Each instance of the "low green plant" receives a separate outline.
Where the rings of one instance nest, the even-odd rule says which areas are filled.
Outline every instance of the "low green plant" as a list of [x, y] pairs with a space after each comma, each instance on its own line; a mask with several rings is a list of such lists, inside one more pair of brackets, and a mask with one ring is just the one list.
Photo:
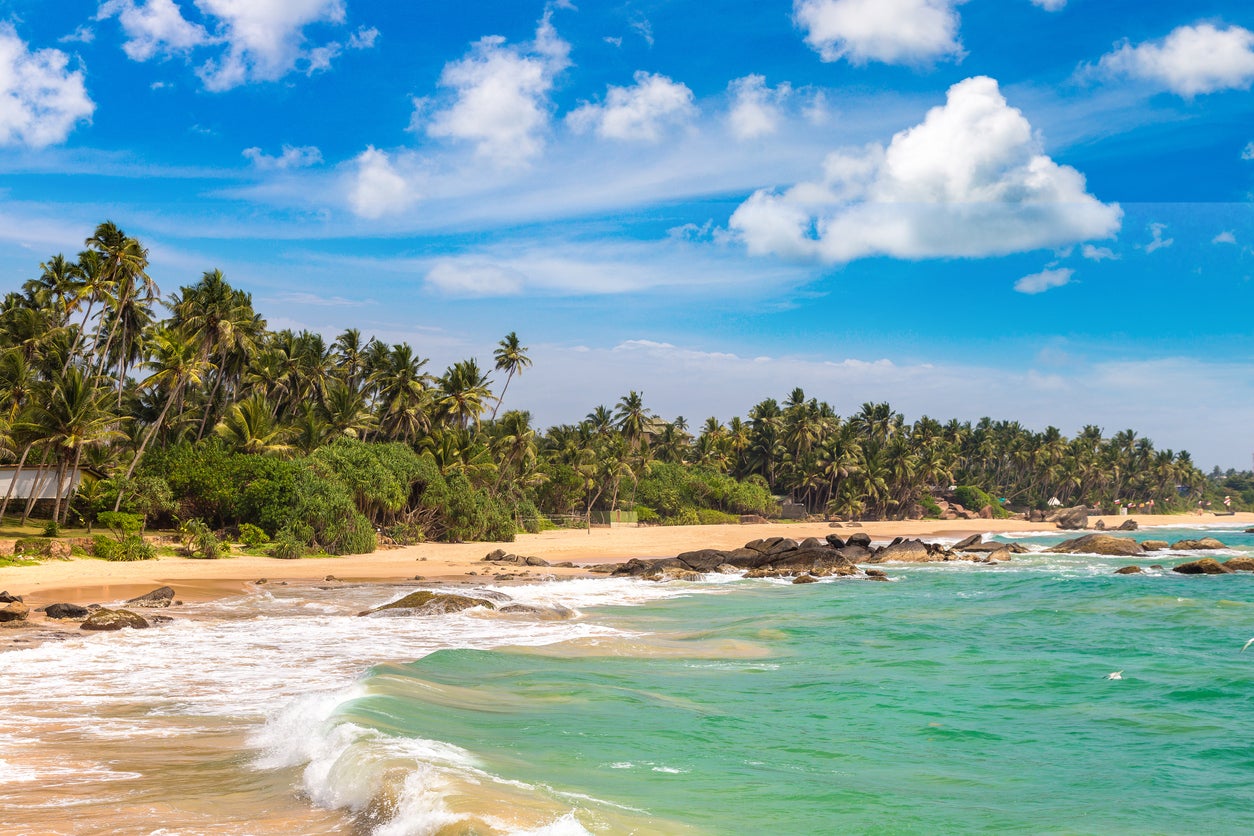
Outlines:
[[253, 548], [270, 543], [271, 539], [264, 530], [250, 523], [244, 523], [239, 526], [239, 540], [246, 547]]
[[697, 509], [696, 514], [699, 525], [712, 525], [735, 524], [739, 524], [739, 516], [713, 509]]
[[942, 510], [931, 495], [923, 495], [919, 500], [919, 504], [923, 509], [925, 517], [929, 519], [940, 519], [942, 515]]
[[143, 519], [140, 515], [131, 513], [106, 511], [98, 514], [97, 519], [100, 524], [110, 529], [119, 542], [127, 536], [139, 533], [143, 524]]
[[14, 554], [25, 556], [41, 556], [46, 557], [51, 555], [51, 545], [50, 541], [44, 538], [36, 537], [27, 537], [16, 540], [14, 547]]
[[92, 554], [99, 558], [111, 561], [126, 562], [151, 559], [156, 557], [155, 548], [138, 534], [129, 534], [118, 540], [102, 535], [93, 536]]
[[657, 512], [652, 507], [641, 505], [636, 505], [635, 508], [638, 523], [643, 524], [655, 524], [659, 522], [660, 518]]
[[402, 546], [415, 544], [425, 541], [425, 536], [421, 526], [415, 523], [398, 523], [385, 529], [383, 533], [395, 543]]
[[270, 548], [270, 556], [280, 559], [297, 559], [303, 557], [308, 551], [304, 538], [290, 527], [285, 527], [276, 534]]
[[60, 528], [56, 520], [49, 520], [43, 529], [42, 536], [46, 538], [52, 538], [60, 536]]
[[215, 559], [221, 556], [222, 544], [207, 525], [200, 519], [189, 519], [180, 524], [179, 531], [185, 552], [188, 556], [205, 559]]

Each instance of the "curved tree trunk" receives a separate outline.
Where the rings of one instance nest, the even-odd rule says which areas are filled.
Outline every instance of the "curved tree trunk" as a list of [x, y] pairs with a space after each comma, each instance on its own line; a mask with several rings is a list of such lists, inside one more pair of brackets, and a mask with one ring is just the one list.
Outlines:
[[3, 518], [13, 494], [16, 485], [30, 451], [34, 445], [34, 441], [27, 444], [16, 467], [9, 486], [2, 503], [0, 503], [0, 524], [2, 524]]

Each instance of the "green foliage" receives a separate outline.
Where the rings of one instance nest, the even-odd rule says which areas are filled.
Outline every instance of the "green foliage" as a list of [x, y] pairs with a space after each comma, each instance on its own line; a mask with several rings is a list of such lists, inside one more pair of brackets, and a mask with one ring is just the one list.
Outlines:
[[697, 525], [701, 523], [696, 510], [692, 508], [682, 508], [675, 512], [673, 515], [663, 518], [662, 525]]
[[528, 533], [538, 533], [541, 529], [544, 518], [534, 503], [528, 499], [520, 500], [514, 507], [514, 516], [519, 526]]
[[239, 538], [241, 543], [245, 546], [251, 548], [266, 544], [270, 542], [270, 538], [265, 531], [257, 526], [250, 523], [242, 523], [239, 527]]
[[308, 551], [306, 544], [308, 538], [305, 533], [291, 528], [284, 528], [276, 534], [269, 552], [272, 557], [283, 559], [297, 559], [303, 557]]
[[46, 557], [51, 555], [51, 544], [49, 540], [44, 538], [30, 537], [16, 539], [14, 550], [15, 555], [32, 556], [41, 556]]
[[98, 514], [98, 522], [111, 530], [118, 541], [122, 541], [126, 536], [138, 535], [143, 525], [143, 520], [139, 515], [131, 513], [106, 511]]
[[126, 562], [152, 559], [156, 557], [155, 548], [137, 534], [128, 534], [117, 540], [101, 535], [93, 536], [92, 554], [96, 557], [111, 561]]
[[411, 545], [422, 542], [426, 539], [422, 527], [414, 523], [399, 523], [384, 529], [384, 534], [398, 545]]
[[643, 524], [656, 524], [660, 522], [660, 518], [656, 510], [648, 506], [637, 504], [635, 508], [638, 523]]
[[924, 511], [925, 517], [929, 519], [939, 519], [943, 516], [941, 509], [932, 496], [926, 494], [920, 497], [919, 502]]
[[955, 497], [959, 503], [969, 510], [977, 512], [981, 511], [986, 507], [990, 507], [995, 518], [1002, 518], [1009, 517], [1010, 513], [1004, 509], [999, 501], [978, 487], [972, 486], [958, 486], [955, 491]]
[[222, 550], [222, 545], [211, 529], [200, 519], [189, 519], [180, 524], [179, 532], [185, 552], [188, 556], [206, 559], [215, 559], [221, 556]]
[[696, 512], [699, 525], [712, 525], [739, 524], [739, 516], [712, 509], [698, 509]]
[[[641, 504], [667, 524], [698, 524], [679, 520], [696, 520], [696, 510], [718, 511], [730, 516], [745, 514], [773, 515], [778, 513], [778, 506], [761, 478], [751, 478], [740, 481], [731, 476], [707, 469], [674, 463], [654, 463], [647, 474], [639, 480], [636, 494], [638, 503], [637, 512]], [[641, 518], [642, 522], [654, 521]]]
[[49, 520], [42, 531], [42, 536], [48, 538], [54, 538], [59, 536], [60, 532], [60, 528], [56, 520]]

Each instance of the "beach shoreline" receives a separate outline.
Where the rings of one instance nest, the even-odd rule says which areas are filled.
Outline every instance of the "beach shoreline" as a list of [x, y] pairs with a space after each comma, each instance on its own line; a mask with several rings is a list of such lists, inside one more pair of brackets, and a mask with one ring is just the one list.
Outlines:
[[[503, 572], [516, 576], [510, 581], [520, 583], [595, 575], [589, 570], [597, 564], [622, 562], [634, 558], [662, 558], [700, 549], [733, 549], [753, 540], [778, 536], [798, 539], [864, 532], [879, 544], [900, 537], [956, 539], [978, 533], [988, 535], [1022, 532], [1060, 532], [1054, 523], [1033, 523], [1020, 520], [928, 520], [831, 524], [826, 522], [775, 523], [735, 525], [568, 529], [518, 535], [515, 542], [427, 543], [364, 554], [284, 560], [248, 554], [213, 560], [165, 556], [151, 561], [115, 562], [79, 557], [27, 566], [0, 567], [0, 590], [22, 596], [31, 609], [57, 602], [80, 604], [118, 602], [168, 584], [181, 601], [205, 601], [242, 593], [259, 582], [297, 584], [333, 581], [351, 583], [482, 583]], [[1100, 518], [1109, 532], [1128, 520], [1135, 520], [1140, 528], [1180, 526], [1254, 525], [1254, 513], [1220, 516], [1203, 514], [1105, 516], [1089, 518], [1089, 532]], [[573, 562], [574, 567], [529, 567], [483, 562], [484, 556], [495, 549], [556, 563]]]

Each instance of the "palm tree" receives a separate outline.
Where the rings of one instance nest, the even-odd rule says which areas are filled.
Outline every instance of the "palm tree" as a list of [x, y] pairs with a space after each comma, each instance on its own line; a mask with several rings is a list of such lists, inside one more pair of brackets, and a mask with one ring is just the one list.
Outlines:
[[622, 434], [633, 452], [638, 450], [644, 438], [646, 429], [646, 423], [651, 416], [651, 412], [644, 406], [642, 394], [633, 390], [620, 399], [614, 413], [617, 428]]
[[495, 421], [496, 415], [512, 377], [516, 374], [521, 374], [522, 369], [532, 366], [532, 362], [526, 353], [528, 349], [521, 345], [516, 333], [512, 331], [500, 341], [498, 349], [494, 352], [495, 368], [499, 371], [505, 371], [508, 375], [490, 419]]
[[478, 429], [480, 417], [484, 409], [484, 401], [491, 397], [488, 377], [480, 371], [474, 358], [457, 362], [446, 370], [445, 374], [439, 381], [436, 396], [436, 406], [442, 416], [459, 428], [465, 429], [472, 421]]
[[214, 429], [215, 433], [237, 452], [285, 456], [293, 450], [287, 442], [287, 430], [277, 425], [271, 403], [262, 394], [255, 394], [232, 406]]

